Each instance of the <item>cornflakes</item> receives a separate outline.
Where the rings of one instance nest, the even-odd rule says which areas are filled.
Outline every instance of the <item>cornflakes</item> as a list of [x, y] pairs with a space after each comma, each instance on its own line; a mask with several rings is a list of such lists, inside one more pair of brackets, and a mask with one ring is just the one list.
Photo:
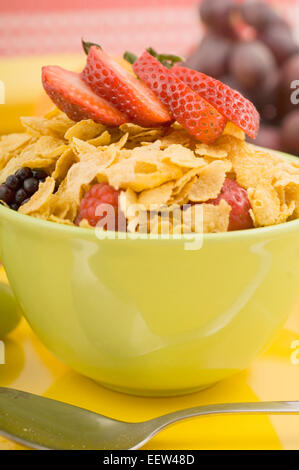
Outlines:
[[49, 205], [50, 200], [55, 188], [55, 180], [49, 176], [44, 182], [40, 184], [37, 192], [32, 196], [28, 202], [20, 207], [19, 212], [24, 214], [28, 214], [41, 213], [42, 214], [46, 212]]
[[[227, 124], [222, 136], [210, 145], [198, 142], [176, 122], [169, 127], [145, 128], [128, 122], [117, 128], [109, 128], [88, 119], [75, 123], [64, 114], [55, 109], [42, 118], [38, 117], [22, 118], [25, 132], [0, 137], [0, 184], [21, 168], [43, 169], [48, 175], [28, 201], [19, 207], [19, 212], [46, 220], [71, 226], [75, 224], [83, 195], [96, 183], [108, 183], [119, 191], [119, 206], [127, 221], [127, 232], [160, 235], [168, 234], [225, 232], [229, 229], [231, 206], [221, 197], [219, 203], [211, 203], [219, 196], [227, 178], [234, 180], [247, 191], [251, 207], [250, 214], [255, 228], [282, 223], [299, 217], [299, 162], [283, 159], [277, 154], [254, 146], [245, 142], [244, 132], [232, 123]], [[78, 225], [84, 228], [92, 228], [87, 220], [83, 218]]]
[[226, 171], [225, 164], [221, 161], [214, 161], [202, 169], [195, 181], [191, 187], [189, 193], [189, 199], [193, 202], [203, 202], [207, 201], [211, 199], [216, 199], [220, 192], [224, 182], [226, 175]]

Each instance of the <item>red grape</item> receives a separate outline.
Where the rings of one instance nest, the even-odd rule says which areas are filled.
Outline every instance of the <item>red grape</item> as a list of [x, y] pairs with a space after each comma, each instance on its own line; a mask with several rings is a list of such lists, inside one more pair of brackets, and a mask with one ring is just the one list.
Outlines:
[[239, 83], [233, 76], [229, 75], [225, 75], [220, 78], [220, 81], [227, 85], [231, 88], [238, 91], [246, 98], [251, 100], [252, 102], [252, 98], [250, 94], [246, 89], [241, 87]]
[[277, 24], [273, 24], [267, 28], [259, 35], [259, 39], [265, 43], [269, 47], [276, 59], [278, 64], [281, 64], [292, 55], [299, 50], [299, 49], [294, 39], [292, 32], [284, 26]]
[[269, 75], [275, 73], [276, 69], [276, 65], [275, 60], [271, 52], [264, 44], [259, 41], [255, 41], [251, 42], [239, 42], [233, 49], [230, 61], [230, 69], [231, 73], [241, 86], [249, 90], [256, 89], [261, 86]]
[[283, 148], [288, 152], [292, 153], [299, 156], [299, 110], [296, 110], [287, 115], [283, 122], [281, 136]]
[[276, 105], [277, 99], [278, 90], [279, 82], [279, 72], [276, 68], [273, 72], [267, 75], [263, 83], [256, 89], [252, 90], [250, 99], [255, 103], [260, 113], [262, 118], [266, 121], [275, 121], [278, 113]]
[[232, 26], [231, 17], [233, 13], [236, 8], [236, 4], [235, 0], [203, 0], [200, 5], [200, 15], [203, 22], [212, 30], [226, 36], [231, 37], [235, 37], [234, 27]]
[[269, 148], [276, 150], [281, 150], [281, 140], [280, 131], [278, 127], [266, 125], [262, 125], [260, 129], [259, 133], [255, 141], [248, 140], [259, 146]]
[[230, 40], [221, 37], [215, 34], [208, 34], [203, 39], [191, 56], [188, 57], [185, 63], [186, 67], [192, 68], [202, 72], [215, 78], [219, 78], [228, 71], [229, 54], [230, 54], [232, 44]]
[[245, 3], [240, 6], [240, 11], [242, 16], [246, 23], [253, 27], [259, 31], [263, 31], [265, 27], [271, 24], [277, 23], [287, 25], [287, 23], [270, 7], [266, 3], [258, 2], [252, 2], [250, 3]]

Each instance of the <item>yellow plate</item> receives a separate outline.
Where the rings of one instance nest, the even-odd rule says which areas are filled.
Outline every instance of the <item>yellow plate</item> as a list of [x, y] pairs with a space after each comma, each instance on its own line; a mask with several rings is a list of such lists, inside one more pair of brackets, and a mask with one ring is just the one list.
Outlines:
[[[34, 335], [25, 321], [5, 340], [6, 356], [6, 365], [0, 365], [0, 386], [6, 386], [31, 392], [74, 404], [122, 420], [140, 421], [179, 409], [210, 403], [245, 401], [278, 400], [299, 400], [299, 355], [296, 351], [299, 347], [299, 305], [274, 344], [262, 357], [254, 362], [249, 369], [205, 391], [182, 397], [168, 398], [143, 398], [120, 394], [103, 388], [92, 381], [74, 372], [52, 356]], [[146, 445], [144, 449], [279, 449], [299, 449], [298, 432], [299, 416], [215, 416], [189, 420], [165, 430]], [[0, 436], [0, 450], [17, 449], [26, 449]], [[6, 280], [4, 269], [0, 268], [0, 280]]]

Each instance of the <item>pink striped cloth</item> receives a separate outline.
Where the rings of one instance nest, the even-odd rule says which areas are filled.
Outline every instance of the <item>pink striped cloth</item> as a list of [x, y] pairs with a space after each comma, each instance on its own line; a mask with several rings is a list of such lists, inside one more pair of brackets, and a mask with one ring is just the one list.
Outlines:
[[[84, 0], [39, 0], [9, 0], [0, 2], [0, 56], [6, 56], [53, 53], [75, 53], [80, 51], [80, 38], [83, 37], [90, 41], [99, 42], [109, 51], [118, 54], [127, 49], [134, 51], [138, 53], [150, 45], [164, 51], [185, 55], [199, 39], [201, 29], [199, 24], [198, 5], [198, 0]], [[273, 4], [299, 29], [299, 0], [268, 0]]]

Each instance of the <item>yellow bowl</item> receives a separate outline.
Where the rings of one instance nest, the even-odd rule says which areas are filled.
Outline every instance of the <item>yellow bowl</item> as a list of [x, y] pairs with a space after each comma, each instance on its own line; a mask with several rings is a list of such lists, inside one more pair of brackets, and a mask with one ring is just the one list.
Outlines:
[[272, 340], [298, 299], [299, 275], [299, 220], [271, 227], [219, 234], [204, 235], [202, 248], [191, 251], [186, 248], [191, 241], [181, 238], [144, 239], [138, 235], [133, 239], [117, 239], [112, 231], [106, 239], [99, 240], [92, 230], [64, 226], [22, 215], [0, 206], [0, 229], [1, 257], [14, 293], [27, 319], [38, 336], [55, 355], [76, 370], [110, 388], [132, 394], [154, 396], [164, 396], [188, 393], [208, 386], [245, 368]]

